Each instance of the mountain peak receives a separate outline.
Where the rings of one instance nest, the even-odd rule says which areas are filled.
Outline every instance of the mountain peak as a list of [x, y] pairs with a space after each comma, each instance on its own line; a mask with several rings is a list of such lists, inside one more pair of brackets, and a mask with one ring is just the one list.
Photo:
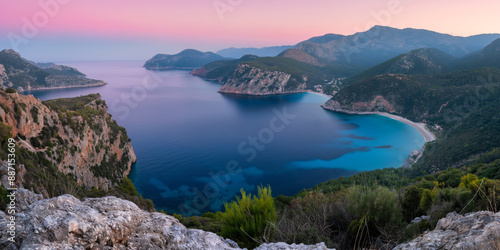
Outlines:
[[352, 80], [356, 81], [383, 74], [404, 74], [408, 75], [423, 74], [441, 73], [450, 67], [451, 63], [456, 59], [452, 56], [435, 48], [422, 48], [413, 50], [408, 53], [400, 55], [383, 63], [373, 67], [353, 77]]
[[313, 65], [319, 66], [323, 65], [318, 61], [318, 59], [305, 52], [301, 50], [295, 49], [288, 49], [277, 56], [280, 57], [285, 57], [290, 58], [295, 60]]
[[0, 54], [15, 55], [13, 56], [21, 57], [19, 53], [12, 49], [5, 49], [1, 51], [0, 50]]
[[155, 70], [170, 69], [191, 69], [201, 67], [211, 62], [226, 59], [221, 56], [211, 52], [203, 52], [193, 49], [186, 49], [175, 55], [162, 54], [158, 54], [153, 57], [146, 62], [144, 66], [147, 69]]
[[492, 55], [500, 55], [500, 38], [495, 40], [487, 46], [481, 51], [481, 55], [485, 56], [487, 55], [491, 56]]
[[212, 52], [204, 52], [194, 49], [186, 49], [177, 54], [178, 55], [200, 55], [210, 53]]

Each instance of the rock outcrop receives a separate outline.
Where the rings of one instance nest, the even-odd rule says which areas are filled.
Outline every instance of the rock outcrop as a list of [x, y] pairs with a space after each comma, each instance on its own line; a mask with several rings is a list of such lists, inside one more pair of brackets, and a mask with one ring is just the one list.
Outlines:
[[[18, 249], [205, 249], [209, 250], [240, 249], [234, 241], [220, 237], [213, 233], [195, 229], [188, 229], [175, 218], [166, 214], [155, 212], [147, 212], [137, 207], [134, 203], [114, 197], [92, 198], [87, 198], [82, 201], [70, 195], [65, 195], [49, 199], [35, 201], [39, 197], [27, 190], [17, 190], [23, 193], [22, 197], [18, 195], [18, 199], [30, 201], [25, 204], [30, 204], [26, 209], [17, 213], [15, 222], [17, 235], [14, 243], [9, 240], [9, 234], [1, 233], [0, 248], [9, 250]], [[327, 249], [323, 243], [312, 246], [280, 243], [262, 244], [258, 249], [262, 250], [269, 249], [297, 249], [304, 250], [309, 249], [322, 250]], [[0, 228], [2, 232], [7, 232], [10, 222], [5, 213], [0, 212]]]
[[399, 245], [394, 249], [498, 249], [500, 246], [500, 213], [496, 213], [485, 211], [481, 211], [462, 215], [460, 215], [455, 212], [449, 213], [446, 217], [439, 220], [435, 229], [407, 243]]
[[[18, 180], [22, 180], [24, 171], [19, 171], [25, 168], [31, 175], [37, 168], [36, 164], [42, 164], [42, 167], [55, 166], [60, 173], [74, 177], [78, 184], [89, 188], [94, 187], [106, 190], [119, 182], [129, 173], [132, 163], [136, 161], [135, 154], [125, 129], [117, 125], [108, 112], [105, 103], [98, 94], [73, 98], [48, 101], [44, 103], [31, 95], [22, 95], [18, 93], [7, 93], [0, 90], [0, 121], [12, 128], [12, 137], [16, 139], [17, 146], [23, 149], [39, 159], [28, 164], [24, 161], [18, 163], [17, 170]], [[32, 186], [46, 197], [50, 196], [46, 190], [42, 190], [33, 183], [21, 183], [17, 186], [22, 187], [27, 185]]]
[[198, 69], [194, 69], [191, 73], [193, 75], [198, 76], [210, 81], [215, 81], [223, 85], [227, 80], [233, 76], [234, 72], [238, 67], [239, 63], [249, 62], [260, 57], [253, 55], [245, 55], [240, 58], [235, 60], [223, 60], [215, 61], [211, 63], [207, 64], [202, 67]]
[[255, 95], [267, 95], [284, 94], [305, 92], [306, 88], [307, 77], [300, 79], [296, 79], [290, 74], [279, 71], [276, 71], [265, 68], [260, 68], [252, 66], [248, 64], [240, 64], [234, 72], [232, 77], [229, 78], [218, 92], [225, 93]]
[[[16, 229], [17, 233], [16, 242], [11, 245], [7, 235], [2, 234], [0, 245], [1, 249], [233, 249], [238, 247], [236, 243], [229, 240], [225, 240], [215, 234], [193, 229], [188, 229], [180, 223], [173, 217], [160, 213], [150, 213], [142, 210], [131, 202], [113, 197], [95, 198], [88, 198], [82, 201], [70, 195], [65, 195], [40, 201], [31, 204], [25, 211], [16, 215]], [[8, 221], [5, 214], [0, 214], [0, 228], [2, 232], [6, 232]]]
[[331, 99], [321, 106], [325, 109], [334, 111], [339, 112], [349, 113], [370, 112], [386, 112], [391, 113], [400, 112], [400, 106], [396, 104], [393, 99], [388, 100], [381, 96], [376, 96], [373, 100], [367, 101], [361, 101], [349, 103], [341, 103], [335, 99]]
[[255, 250], [336, 250], [327, 248], [325, 244], [323, 243], [319, 243], [315, 245], [294, 244], [291, 244], [291, 245], [281, 242], [277, 243], [265, 243], [254, 249]]

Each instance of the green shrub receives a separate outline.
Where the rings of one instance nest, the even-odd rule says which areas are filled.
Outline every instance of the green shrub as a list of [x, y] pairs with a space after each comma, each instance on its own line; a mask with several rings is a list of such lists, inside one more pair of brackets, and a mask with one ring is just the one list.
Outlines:
[[409, 222], [421, 214], [420, 209], [419, 211], [420, 202], [422, 195], [422, 189], [419, 188], [415, 186], [410, 186], [405, 189], [404, 197], [402, 203], [403, 214], [405, 218], [406, 221]]
[[202, 225], [198, 217], [186, 217], [181, 220], [182, 224], [189, 228], [192, 228], [201, 229]]
[[132, 182], [128, 177], [124, 177], [123, 181], [119, 184], [118, 189], [124, 193], [133, 196], [137, 196], [138, 194], [138, 193], [135, 187]]
[[7, 88], [5, 92], [8, 93], [18, 93], [16, 92], [18, 91], [13, 88]]
[[33, 106], [31, 110], [30, 111], [31, 114], [35, 123], [38, 123], [38, 119], [39, 111], [37, 107]]
[[206, 212], [202, 215], [200, 216], [202, 217], [214, 219], [216, 218], [216, 215], [212, 212]]
[[293, 199], [293, 197], [283, 196], [285, 195], [280, 195], [274, 198], [275, 205], [278, 210], [282, 210], [287, 206], [289, 206]]
[[8, 149], [8, 139], [12, 137], [12, 127], [7, 124], [0, 122], [0, 149], [1, 147], [0, 154], [0, 158], [5, 160], [7, 155]]
[[438, 176], [437, 179], [440, 182], [444, 182], [447, 188], [448, 187], [458, 187], [461, 181], [461, 178], [463, 174], [460, 170], [453, 168], [448, 168], [448, 169]]
[[479, 179], [476, 175], [472, 174], [469, 173], [461, 178], [461, 181], [459, 187], [461, 188], [465, 188], [470, 190], [473, 191], [477, 190], [477, 189], [476, 185], [474, 185]]
[[223, 224], [221, 235], [226, 238], [229, 238], [236, 241], [240, 247], [245, 247], [252, 248], [259, 245], [257, 242], [267, 241], [269, 236], [265, 232], [271, 228], [270, 223], [276, 223], [277, 215], [274, 205], [274, 201], [271, 195], [271, 188], [259, 186], [258, 189], [258, 196], [247, 195], [243, 188], [241, 191], [241, 197], [236, 197], [237, 200], [230, 203], [224, 203], [225, 211], [222, 215], [221, 219]]
[[394, 224], [400, 223], [402, 218], [401, 211], [397, 201], [396, 192], [384, 187], [378, 186], [371, 188], [360, 186], [354, 186], [348, 190], [346, 197], [348, 204], [349, 211], [351, 211], [357, 218], [361, 218], [364, 216], [368, 216], [374, 220], [377, 224], [381, 226], [393, 223]]
[[422, 196], [420, 200], [419, 206], [420, 210], [424, 212], [428, 211], [431, 207], [434, 201], [435, 195], [435, 193], [428, 189], [424, 189], [422, 193]]
[[6, 189], [4, 188], [2, 184], [0, 184], [0, 210], [2, 211], [6, 211], [7, 207], [7, 205], [10, 201], [8, 197], [6, 196], [11, 193]]

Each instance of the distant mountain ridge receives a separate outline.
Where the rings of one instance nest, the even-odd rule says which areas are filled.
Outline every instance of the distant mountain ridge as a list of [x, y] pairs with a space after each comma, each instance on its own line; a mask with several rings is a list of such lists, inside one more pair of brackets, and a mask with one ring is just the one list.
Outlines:
[[399, 29], [382, 26], [375, 26], [370, 30], [339, 38], [326, 43], [321, 44], [310, 42], [299, 43], [296, 48], [304, 51], [318, 58], [323, 58], [329, 61], [354, 65], [367, 68], [374, 66], [401, 54], [404, 54], [416, 49], [425, 48], [433, 48], [438, 49], [457, 58], [482, 49], [494, 40], [500, 38], [500, 34], [486, 34], [467, 37], [459, 37], [421, 29], [411, 29], [413, 28]]
[[261, 57], [273, 57], [288, 49], [294, 48], [296, 46], [290, 45], [285, 45], [281, 46], [274, 46], [258, 48], [254, 48], [250, 47], [246, 48], [235, 48], [233, 47], [220, 50], [216, 52], [219, 55], [224, 57], [233, 58], [240, 58], [245, 55], [252, 54], [250, 55], [255, 55]]
[[0, 88], [14, 88], [19, 91], [43, 89], [65, 88], [72, 87], [84, 87], [105, 85], [106, 83], [103, 81], [86, 78], [84, 74], [71, 67], [51, 63], [45, 64], [40, 64], [29, 61], [21, 57], [21, 55], [13, 50], [2, 50], [0, 53]]
[[500, 39], [497, 39], [494, 41], [479, 52], [472, 54], [461, 59], [457, 63], [454, 68], [457, 69], [471, 69], [477, 67], [493, 67], [500, 68]]
[[[225, 57], [240, 58], [245, 55], [249, 54], [256, 55], [260, 57], [272, 57], [277, 56], [283, 52], [290, 49], [294, 49], [298, 44], [294, 45], [272, 46], [267, 47], [257, 48], [250, 47], [246, 48], [237, 48], [233, 47], [220, 50], [215, 53]], [[321, 36], [317, 36], [301, 42], [299, 43], [310, 42], [322, 44], [345, 36], [343, 35], [329, 33]]]
[[437, 49], [424, 48], [411, 51], [409, 53], [403, 54], [371, 68], [349, 79], [354, 82], [370, 77], [385, 74], [404, 74], [409, 75], [442, 73], [450, 69], [457, 59]]
[[201, 67], [211, 62], [219, 60], [227, 59], [221, 56], [211, 52], [202, 52], [197, 50], [191, 49], [186, 49], [177, 54], [173, 55], [163, 54], [158, 54], [153, 57], [147, 61], [144, 65], [145, 68], [149, 70], [179, 69], [192, 69], [196, 68]]
[[[197, 75], [209, 80], [215, 80], [224, 85], [220, 91], [226, 93], [230, 92], [260, 95], [265, 94], [278, 94], [309, 90], [332, 95], [344, 85], [367, 78], [383, 74], [403, 74], [408, 75], [444, 73], [453, 70], [458, 58], [482, 49], [496, 39], [500, 39], [500, 34], [486, 34], [467, 37], [460, 37], [419, 29], [400, 29], [382, 26], [375, 26], [369, 30], [348, 36], [333, 34], [328, 34], [311, 38], [299, 43], [295, 47], [287, 46], [277, 46], [258, 49], [254, 48], [240, 49], [231, 48], [232, 53], [253, 52], [265, 54], [264, 51], [282, 52], [273, 57], [243, 56], [235, 60], [219, 60], [213, 61], [192, 71], [192, 75]], [[276, 74], [289, 79], [284, 82], [262, 76]], [[158, 59], [154, 58], [146, 64]], [[289, 84], [290, 79], [295, 83]], [[252, 76], [248, 73], [257, 74]], [[489, 55], [493, 53], [482, 53]]]

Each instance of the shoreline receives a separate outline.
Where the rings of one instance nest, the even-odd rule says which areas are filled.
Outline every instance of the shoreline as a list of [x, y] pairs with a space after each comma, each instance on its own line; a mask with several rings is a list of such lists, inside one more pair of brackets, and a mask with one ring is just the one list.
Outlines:
[[323, 93], [317, 92], [310, 90], [306, 91], [308, 93], [312, 93], [322, 95], [330, 98], [334, 98], [332, 97], [334, 96]]
[[418, 130], [422, 135], [424, 138], [426, 143], [429, 142], [436, 140], [436, 136], [429, 130], [426, 127], [427, 124], [423, 123], [417, 123], [407, 119], [400, 116], [395, 115], [383, 112], [378, 112], [374, 114], [377, 114], [383, 116], [402, 122], [411, 126]]
[[50, 87], [34, 88], [27, 90], [19, 91], [20, 93], [25, 94], [31, 94], [28, 92], [33, 91], [39, 91], [52, 90], [63, 89], [78, 88], [82, 88], [97, 87], [104, 86], [108, 84], [107, 82], [102, 82], [104, 83], [98, 83], [86, 85], [74, 85], [66, 86]]
[[417, 123], [400, 116], [383, 112], [359, 112], [340, 109], [334, 109], [326, 107], [322, 104], [322, 108], [332, 111], [336, 112], [349, 114], [364, 115], [370, 115], [372, 114], [384, 116], [397, 121], [402, 122], [411, 126], [415, 128], [424, 138], [426, 143], [429, 142], [436, 140], [436, 136], [431, 131], [426, 128], [426, 124], [424, 123]]
[[222, 90], [218, 90], [217, 92], [221, 94], [232, 95], [248, 96], [261, 97], [267, 97], [278, 96], [291, 95], [304, 93], [308, 93], [308, 91], [295, 91], [279, 93], [263, 93], [259, 94], [247, 93], [238, 92]]
[[336, 109], [325, 107], [325, 105], [320, 106], [326, 110], [328, 110], [341, 113], [361, 115], [374, 115], [372, 114], [384, 116], [397, 121], [402, 122], [415, 128], [425, 139], [425, 143], [421, 150], [417, 150], [411, 153], [408, 157], [407, 162], [401, 167], [409, 167], [417, 162], [421, 158], [423, 154], [425, 149], [425, 145], [429, 142], [436, 140], [436, 136], [431, 131], [427, 129], [425, 123], [417, 123], [400, 116], [383, 112], [358, 112], [340, 109]]

